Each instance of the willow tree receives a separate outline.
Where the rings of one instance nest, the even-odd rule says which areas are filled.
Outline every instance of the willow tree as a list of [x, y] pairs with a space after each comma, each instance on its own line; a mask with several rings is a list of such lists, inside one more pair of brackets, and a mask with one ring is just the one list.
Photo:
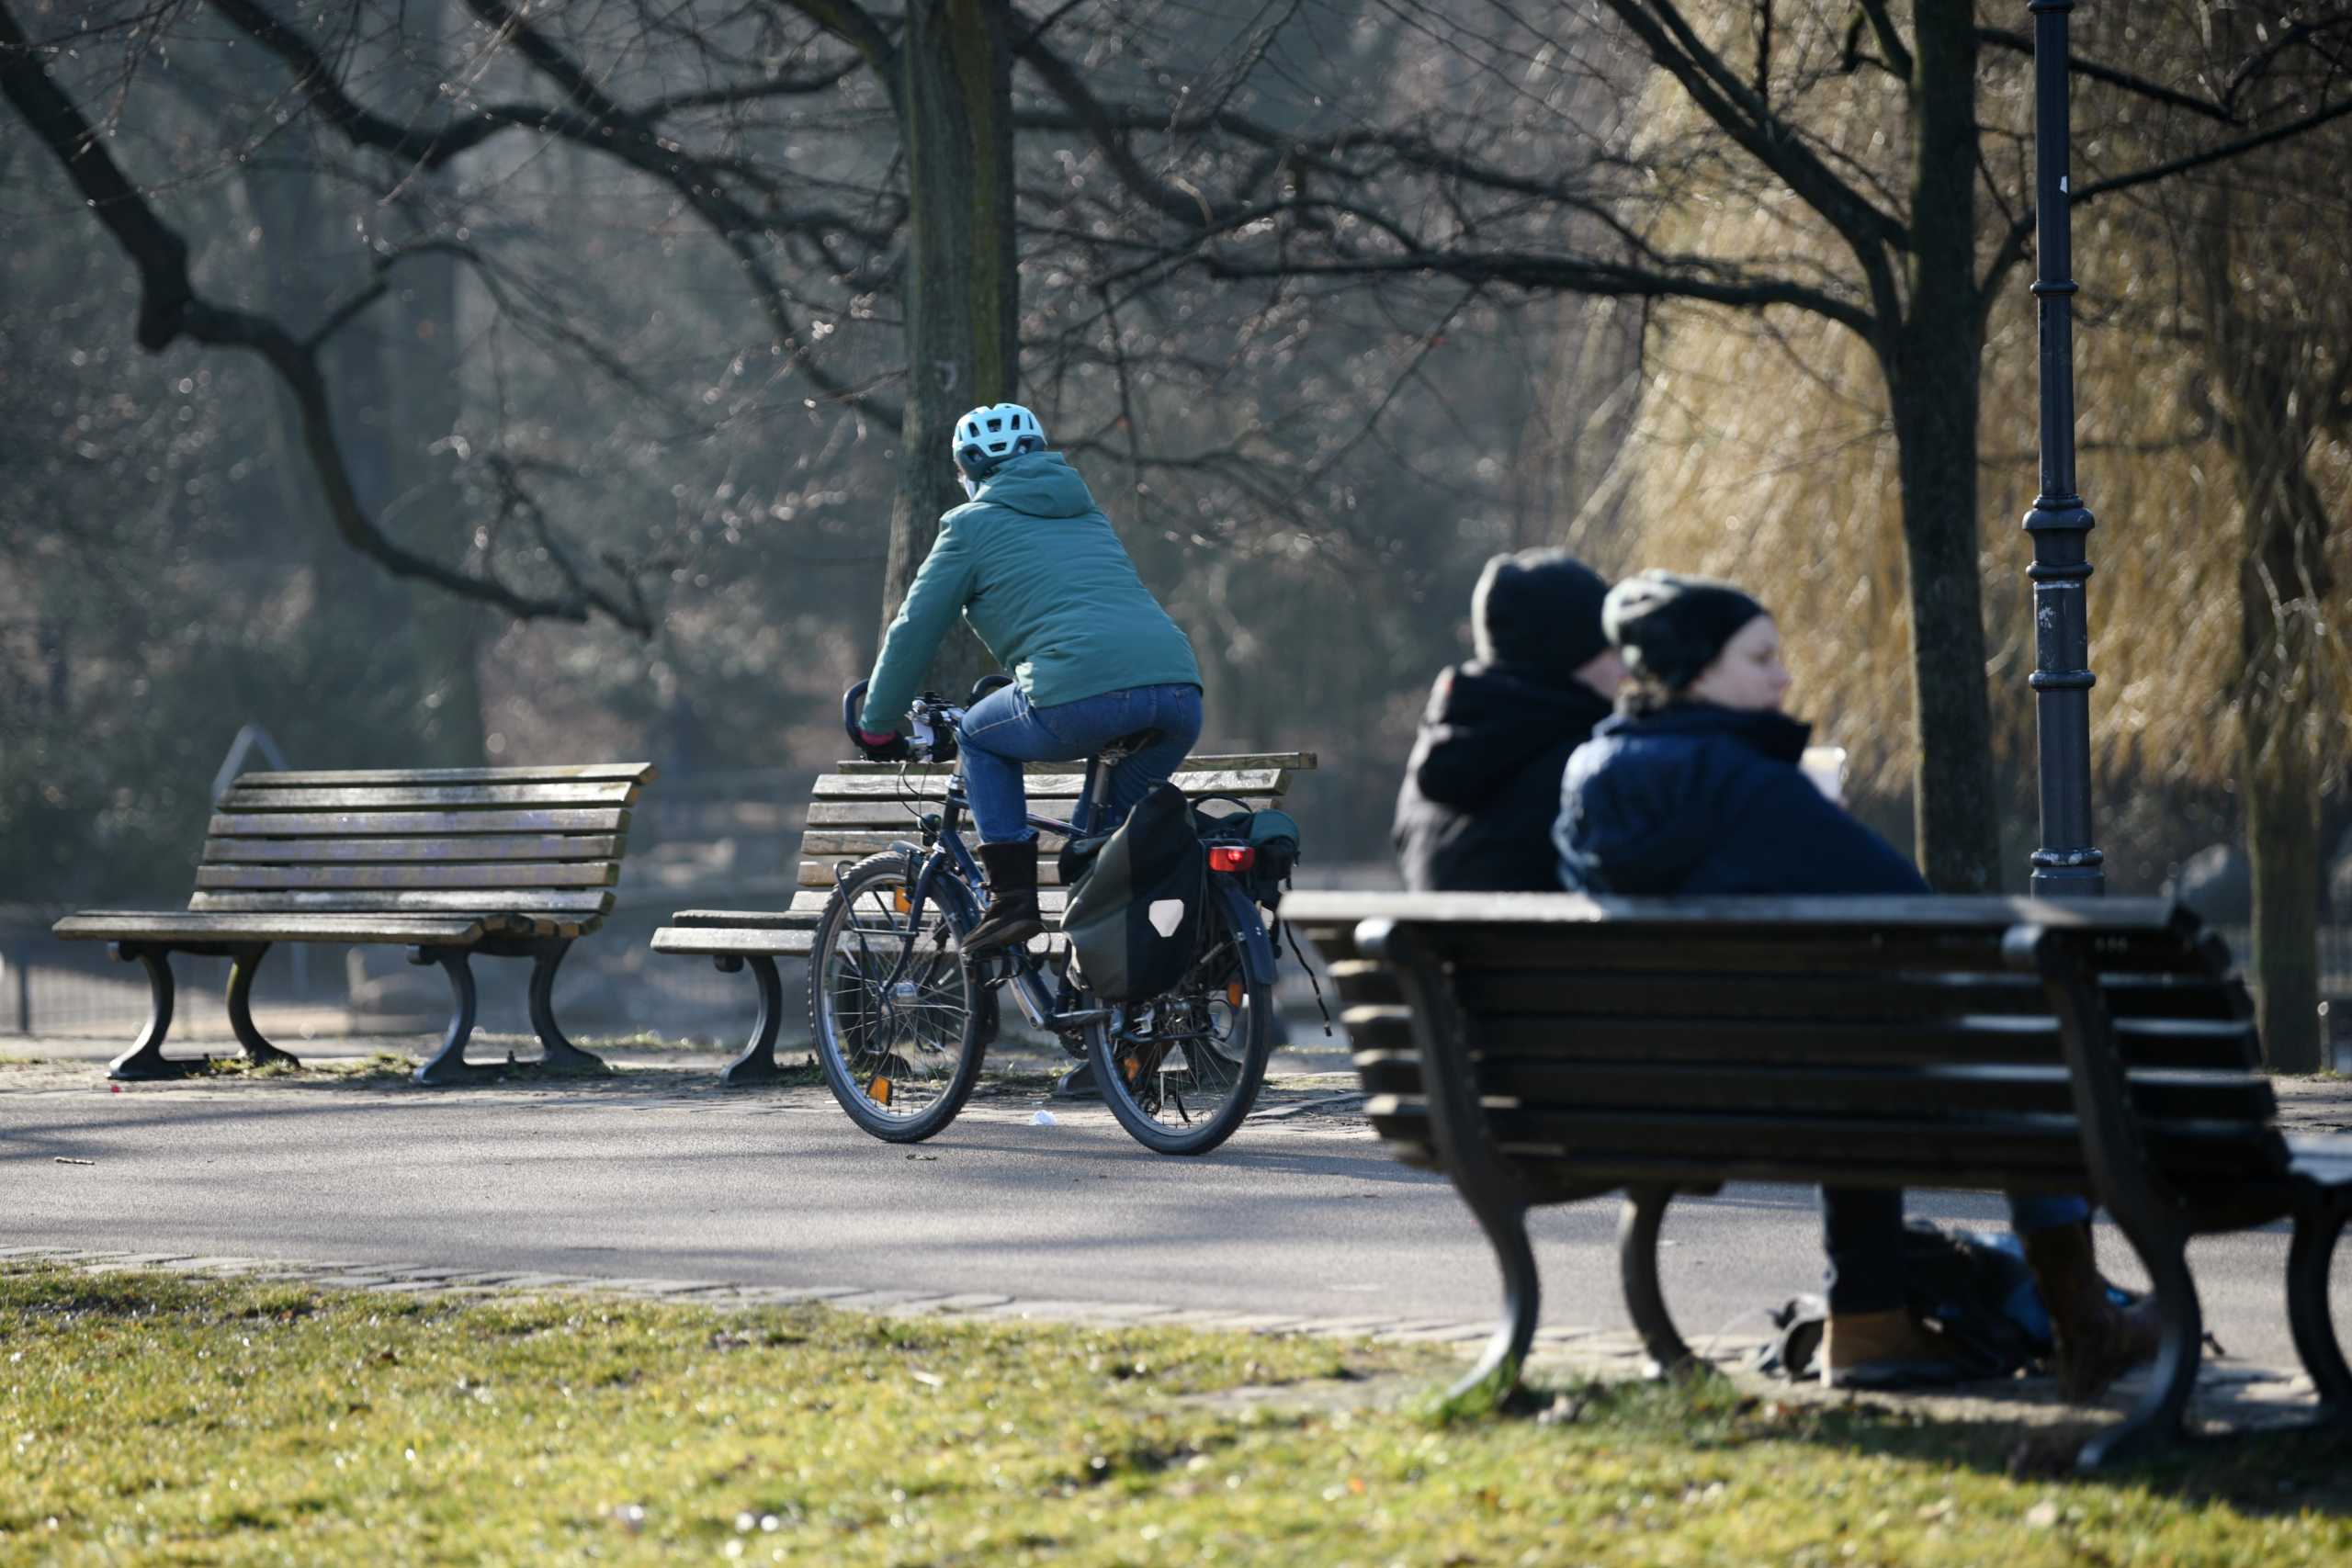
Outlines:
[[[2319, 799], [2352, 690], [2341, 630], [2352, 538], [2329, 522], [2352, 505], [2352, 445], [2346, 439], [2352, 264], [2337, 243], [2351, 199], [2352, 118], [2329, 118], [2324, 59], [2297, 81], [2281, 55], [2218, 48], [2189, 16], [2144, 8], [2133, 14], [2143, 47], [2155, 32], [2173, 73], [2128, 95], [2097, 95], [2076, 269], [2084, 291], [2079, 404], [2085, 490], [2103, 524], [2093, 536], [2094, 742], [2102, 840], [2126, 880], [2153, 888], [2167, 811], [2188, 796], [2235, 797], [2257, 874], [2254, 971], [2266, 1046], [2275, 1066], [2302, 1071], [2320, 1064], [2315, 999]], [[1637, 439], [1642, 552], [1752, 581], [1788, 619], [1804, 699], [1884, 784], [1909, 761], [1894, 737], [1909, 705], [1897, 673], [1868, 653], [1904, 636], [1895, 439], [1873, 389], [1878, 371], [1868, 347], [1827, 322], [1747, 323], [1715, 313], [1679, 312], [1660, 340]], [[1985, 498], [1973, 543], [1986, 563], [1996, 641], [1993, 753], [2018, 776], [2030, 769], [2035, 739], [2022, 680], [2030, 664], [2030, 610], [2013, 520], [2032, 500], [2036, 389], [2032, 305], [2017, 290], [1989, 304], [1975, 464]], [[1676, 231], [1691, 247], [1761, 246], [1781, 233], [1776, 214], [1716, 205]], [[2252, 81], [2267, 76], [2267, 96], [2241, 106], [2233, 157], [2205, 163], [2214, 115], [2182, 108], [2202, 84]], [[1895, 130], [1866, 96], [1854, 96], [1828, 128], [1845, 145], [1865, 145]], [[1984, 91], [1985, 120], [2021, 137], [2027, 106], [2014, 78]], [[2122, 41], [2113, 21], [2087, 45]]]

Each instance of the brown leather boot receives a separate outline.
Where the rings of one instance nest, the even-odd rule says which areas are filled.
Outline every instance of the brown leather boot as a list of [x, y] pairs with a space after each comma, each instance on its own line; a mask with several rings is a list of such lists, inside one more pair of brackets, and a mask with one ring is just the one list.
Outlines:
[[1822, 1353], [1822, 1382], [1828, 1386], [1879, 1390], [1944, 1386], [1962, 1381], [1966, 1370], [1953, 1359], [1940, 1337], [1919, 1323], [1906, 1308], [1829, 1315], [1826, 1323]]
[[963, 938], [962, 952], [967, 960], [1024, 943], [1041, 934], [1044, 929], [1038, 902], [1037, 883], [1039, 853], [1035, 838], [1012, 842], [979, 844], [978, 851], [990, 897], [984, 918]]
[[2052, 1323], [2056, 1375], [2062, 1397], [2078, 1403], [2095, 1398], [2122, 1374], [2153, 1359], [2159, 1347], [2158, 1320], [2154, 1298], [2145, 1298], [2125, 1308], [2109, 1298], [2107, 1283], [2097, 1268], [2092, 1233], [2087, 1222], [2026, 1233], [2021, 1237], [2025, 1255]]

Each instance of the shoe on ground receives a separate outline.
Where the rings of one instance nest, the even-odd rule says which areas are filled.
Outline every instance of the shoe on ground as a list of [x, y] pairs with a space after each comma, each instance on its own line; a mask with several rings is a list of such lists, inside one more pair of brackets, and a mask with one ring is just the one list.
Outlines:
[[1829, 1315], [1826, 1323], [1822, 1353], [1822, 1382], [1829, 1387], [1880, 1391], [1950, 1386], [1965, 1380], [1967, 1370], [1953, 1358], [1939, 1335], [1920, 1324], [1905, 1308], [1879, 1312]]

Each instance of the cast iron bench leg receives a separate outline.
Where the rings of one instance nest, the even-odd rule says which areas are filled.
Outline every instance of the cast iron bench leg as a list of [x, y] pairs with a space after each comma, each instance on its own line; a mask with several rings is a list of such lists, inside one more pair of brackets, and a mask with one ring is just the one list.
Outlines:
[[169, 962], [170, 948], [130, 942], [111, 943], [111, 954], [119, 961], [138, 961], [144, 966], [151, 985], [151, 1013], [134, 1045], [109, 1064], [108, 1077], [127, 1081], [168, 1079], [209, 1071], [208, 1057], [173, 1058], [163, 1055], [162, 1047], [174, 1018], [175, 983]]
[[438, 964], [449, 978], [456, 1008], [438, 1051], [413, 1075], [418, 1084], [439, 1086], [472, 1081], [502, 1072], [502, 1065], [466, 1062], [463, 1053], [475, 1023], [477, 1006], [476, 986], [469, 968], [468, 949], [460, 947], [419, 948], [410, 951], [410, 963], [421, 965]]
[[2334, 1326], [2329, 1305], [2330, 1269], [2336, 1243], [2351, 1213], [2343, 1196], [2331, 1193], [2308, 1203], [2296, 1216], [2288, 1268], [2287, 1303], [2292, 1337], [2303, 1364], [2312, 1379], [2324, 1419], [2335, 1422], [2352, 1421], [2352, 1368], [2348, 1368]]
[[1663, 1217], [1674, 1194], [1669, 1187], [1630, 1188], [1621, 1213], [1619, 1237], [1621, 1279], [1628, 1310], [1652, 1364], [1654, 1376], [1676, 1373], [1696, 1364], [1695, 1358], [1680, 1336], [1665, 1302], [1657, 1272], [1657, 1247]]
[[299, 1058], [270, 1043], [260, 1033], [252, 1018], [250, 1009], [250, 992], [257, 971], [270, 946], [267, 942], [238, 950], [233, 955], [226, 1001], [229, 1021], [249, 1062], [257, 1066], [278, 1065], [299, 1068]]
[[608, 1070], [602, 1059], [571, 1043], [557, 1023], [553, 1014], [552, 991], [557, 972], [571, 943], [570, 939], [560, 939], [537, 946], [534, 955], [534, 965], [528, 986], [528, 1006], [531, 1023], [544, 1051], [538, 1065], [543, 1070], [559, 1073], [600, 1074]]
[[1484, 1388], [1498, 1404], [1516, 1389], [1537, 1328], [1540, 1307], [1540, 1277], [1525, 1226], [1525, 1205], [1482, 1203], [1464, 1193], [1492, 1247], [1504, 1280], [1504, 1316], [1472, 1371], [1449, 1390], [1448, 1399], [1463, 1399]]
[[774, 958], [766, 954], [736, 955], [724, 954], [714, 957], [714, 964], [721, 973], [733, 973], [749, 965], [758, 994], [758, 1010], [750, 1039], [741, 1054], [722, 1072], [722, 1081], [731, 1087], [773, 1081], [782, 1075], [773, 1051], [781, 1026], [782, 997], [780, 976]]

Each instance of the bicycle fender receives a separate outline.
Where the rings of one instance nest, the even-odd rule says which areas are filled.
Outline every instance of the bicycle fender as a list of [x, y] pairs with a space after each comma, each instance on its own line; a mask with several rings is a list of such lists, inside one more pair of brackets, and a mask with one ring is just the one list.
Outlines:
[[1220, 898], [1239, 939], [1246, 976], [1253, 982], [1272, 987], [1276, 977], [1276, 958], [1257, 903], [1232, 879], [1214, 873], [1207, 877], [1215, 894]]

